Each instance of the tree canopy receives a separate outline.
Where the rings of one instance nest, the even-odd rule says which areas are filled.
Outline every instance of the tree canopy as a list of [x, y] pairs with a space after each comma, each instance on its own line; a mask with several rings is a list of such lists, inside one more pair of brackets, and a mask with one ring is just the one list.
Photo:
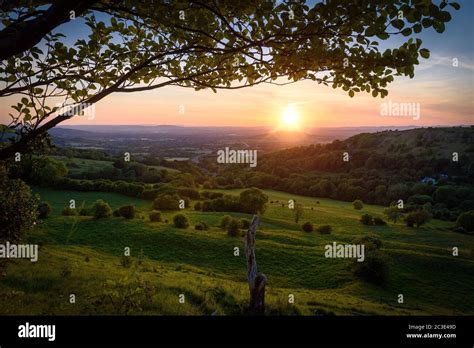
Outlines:
[[[344, 0], [318, 1], [312, 6], [301, 0], [279, 2], [264, 0], [223, 0], [216, 2], [185, 0], [119, 0], [81, 1], [3, 0], [0, 4], [0, 58], [0, 97], [14, 96], [17, 100], [10, 114], [11, 122], [1, 127], [2, 141], [0, 159], [6, 159], [18, 152], [27, 151], [47, 130], [68, 119], [113, 93], [128, 93], [156, 89], [172, 85], [199, 90], [209, 88], [215, 92], [219, 89], [238, 89], [265, 83], [277, 85], [307, 80], [345, 90], [350, 97], [362, 92], [384, 97], [388, 94], [387, 85], [397, 76], [414, 76], [414, 66], [419, 64], [419, 57], [428, 58], [430, 54], [417, 36], [423, 29], [432, 28], [441, 34], [451, 17], [449, 10], [460, 8], [457, 3], [445, 0], [436, 3], [430, 0], [364, 0], [349, 2]], [[394, 48], [379, 49], [379, 43], [395, 35], [407, 38]], [[60, 33], [73, 23], [85, 27], [74, 31], [75, 40]]]

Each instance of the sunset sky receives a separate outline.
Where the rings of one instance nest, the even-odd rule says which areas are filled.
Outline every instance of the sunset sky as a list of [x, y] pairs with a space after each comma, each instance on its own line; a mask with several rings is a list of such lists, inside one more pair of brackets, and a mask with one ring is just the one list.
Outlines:
[[[427, 60], [420, 58], [422, 64], [415, 68], [415, 77], [411, 79], [398, 77], [388, 86], [389, 94], [385, 99], [375, 98], [363, 92], [351, 98], [344, 91], [334, 89], [308, 81], [304, 81], [285, 86], [264, 85], [238, 90], [219, 90], [216, 94], [209, 90], [199, 91], [176, 87], [166, 87], [154, 91], [135, 93], [113, 94], [96, 105], [96, 116], [94, 120], [89, 120], [84, 117], [76, 117], [62, 125], [85, 124], [164, 124], [206, 126], [278, 126], [284, 109], [291, 105], [299, 115], [301, 127], [369, 126], [412, 125], [416, 126], [474, 124], [474, 25], [472, 19], [474, 15], [474, 1], [460, 1], [461, 11], [451, 11], [453, 18], [447, 25], [444, 34], [438, 34], [431, 28], [422, 32], [420, 37], [423, 41], [423, 47], [430, 49], [431, 57]], [[390, 101], [401, 103], [420, 103], [421, 118], [417, 120], [407, 117], [380, 117], [381, 103]], [[2, 98], [0, 102], [0, 115], [2, 123], [6, 121], [12, 99]], [[402, 37], [388, 40], [386, 44], [392, 48], [406, 38]], [[452, 67], [452, 58], [458, 58], [459, 67]], [[180, 113], [181, 104], [184, 108], [184, 113]]]

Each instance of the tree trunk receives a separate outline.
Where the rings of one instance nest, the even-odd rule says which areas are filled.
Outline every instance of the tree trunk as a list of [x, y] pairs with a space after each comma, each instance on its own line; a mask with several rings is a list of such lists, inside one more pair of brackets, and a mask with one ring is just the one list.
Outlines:
[[250, 297], [249, 310], [251, 315], [264, 315], [264, 307], [265, 287], [267, 280], [265, 275], [257, 271], [257, 266], [255, 254], [255, 241], [256, 231], [259, 223], [259, 219], [257, 215], [254, 215], [253, 219], [247, 232], [245, 239], [245, 249], [247, 261], [248, 280], [250, 293]]

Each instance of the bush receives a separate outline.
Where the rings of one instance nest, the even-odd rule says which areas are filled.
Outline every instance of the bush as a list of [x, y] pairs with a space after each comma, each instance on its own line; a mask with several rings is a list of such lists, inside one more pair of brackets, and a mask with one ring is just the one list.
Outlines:
[[232, 218], [229, 222], [227, 226], [227, 234], [230, 236], [235, 237], [233, 236], [238, 236], [240, 232], [240, 221], [237, 219]]
[[232, 219], [232, 217], [228, 215], [226, 215], [221, 219], [220, 226], [223, 230], [226, 230], [229, 224]]
[[373, 223], [373, 217], [369, 214], [363, 214], [360, 219], [360, 222], [364, 224], [365, 225], [372, 225]]
[[47, 202], [41, 202], [38, 206], [37, 210], [38, 212], [38, 216], [40, 219], [44, 219], [51, 215], [52, 209], [51, 205]]
[[194, 210], [198, 211], [202, 210], [202, 206], [201, 202], [196, 202], [194, 205]]
[[179, 208], [179, 201], [180, 199], [178, 195], [162, 194], [157, 197], [153, 202], [152, 207], [155, 210], [178, 210]]
[[362, 201], [357, 199], [352, 202], [352, 206], [353, 204], [354, 209], [359, 210], [363, 209], [363, 203]]
[[330, 234], [332, 231], [332, 227], [329, 225], [321, 225], [323, 226], [319, 226], [316, 230], [318, 233], [323, 234]]
[[76, 209], [71, 208], [68, 206], [67, 206], [63, 209], [62, 214], [64, 216], [73, 216], [78, 215]]
[[156, 210], [154, 210], [149, 213], [149, 218], [151, 222], [161, 222], [162, 220], [161, 216], [161, 212]]
[[109, 205], [108, 203], [103, 200], [99, 199], [94, 204], [92, 209], [94, 218], [103, 218], [110, 217], [112, 214], [112, 210]]
[[240, 219], [241, 228], [244, 229], [248, 229], [250, 228], [250, 224], [251, 224], [250, 220], [246, 219]]
[[178, 214], [173, 217], [173, 222], [175, 227], [184, 229], [188, 227], [189, 225], [189, 223], [187, 217], [183, 214]]
[[268, 201], [268, 196], [262, 191], [256, 188], [250, 188], [252, 189], [247, 189], [241, 192], [239, 197], [239, 201], [244, 213], [258, 214], [256, 213], [264, 214], [266, 208], [266, 204]]
[[195, 230], [208, 230], [209, 227], [208, 226], [205, 222], [198, 222], [195, 226]]
[[366, 253], [364, 262], [354, 262], [353, 272], [355, 276], [362, 279], [366, 281], [377, 285], [381, 285], [385, 284], [388, 278], [389, 268], [387, 259], [378, 251], [373, 251]]
[[382, 242], [379, 238], [372, 236], [364, 236], [362, 237], [358, 237], [353, 240], [353, 244], [358, 244], [365, 245], [365, 250], [366, 252], [373, 251], [380, 249], [382, 246]]
[[386, 225], [386, 223], [382, 218], [378, 217], [374, 217], [373, 219], [373, 223], [376, 225], [383, 226], [381, 225]]
[[459, 215], [456, 222], [456, 226], [459, 227], [463, 228], [465, 231], [470, 232], [474, 232], [474, 210], [472, 210], [463, 213]]
[[419, 210], [417, 211], [411, 212], [406, 216], [404, 220], [406, 224], [408, 227], [412, 227], [416, 226], [418, 228], [422, 225], [426, 223], [430, 218], [430, 214], [427, 212], [423, 210]]
[[91, 208], [83, 207], [79, 210], [79, 215], [82, 216], [92, 216], [94, 215], [92, 210]]
[[305, 222], [302, 226], [303, 231], [306, 232], [313, 232], [314, 228], [312, 223], [310, 222]]
[[135, 217], [136, 213], [135, 206], [131, 205], [125, 205], [127, 206], [123, 206], [118, 209], [120, 216], [121, 216], [127, 219], [132, 219]]
[[112, 215], [115, 217], [121, 217], [120, 213], [121, 212], [117, 209], [113, 211]]

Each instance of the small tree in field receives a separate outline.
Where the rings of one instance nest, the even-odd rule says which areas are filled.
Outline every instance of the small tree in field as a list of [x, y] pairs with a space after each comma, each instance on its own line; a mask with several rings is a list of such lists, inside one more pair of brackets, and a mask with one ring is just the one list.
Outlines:
[[304, 212], [304, 208], [302, 204], [297, 203], [294, 208], [294, 215], [295, 221], [297, 224], [302, 216], [303, 216]]
[[173, 222], [175, 227], [185, 229], [189, 226], [189, 223], [187, 217], [183, 214], [178, 214], [173, 217]]
[[224, 215], [226, 216], [223, 216], [220, 223], [220, 227], [224, 230], [226, 230], [229, 224], [232, 219], [232, 217], [228, 215]]
[[373, 225], [373, 217], [369, 214], [363, 214], [360, 219], [361, 223], [363, 223], [365, 225]]
[[472, 211], [465, 212], [459, 215], [456, 222], [456, 226], [464, 229], [465, 231], [470, 232], [474, 232], [474, 210], [470, 210]]
[[135, 206], [133, 205], [125, 205], [127, 206], [123, 206], [118, 209], [119, 215], [127, 219], [132, 219], [135, 217], [136, 211]]
[[237, 219], [232, 218], [228, 224], [227, 229], [227, 231], [228, 235], [233, 237], [238, 235], [239, 234], [241, 225], [240, 226], [240, 221]]
[[154, 210], [149, 213], [149, 218], [151, 222], [160, 222], [162, 221], [161, 212], [156, 210]]
[[243, 208], [245, 212], [253, 214], [257, 214], [258, 213], [263, 214], [266, 209], [266, 204], [268, 201], [268, 196], [260, 190], [256, 188], [252, 188], [242, 191], [240, 194], [239, 201]]
[[96, 218], [103, 218], [110, 217], [112, 214], [112, 210], [109, 205], [108, 203], [103, 200], [99, 199], [100, 200], [97, 200], [93, 206], [93, 211], [95, 219]]
[[384, 214], [387, 216], [387, 220], [392, 221], [394, 224], [403, 217], [403, 214], [396, 204], [392, 204], [388, 209], [387, 207], [384, 211]]
[[310, 222], [305, 222], [302, 226], [303, 231], [306, 232], [313, 232], [314, 228], [313, 224]]
[[429, 221], [430, 217], [431, 217], [429, 213], [424, 210], [417, 210], [419, 211], [409, 212], [405, 218], [405, 222], [408, 227], [412, 227], [416, 226], [416, 228], [418, 228], [422, 225]]
[[360, 200], [356, 200], [352, 202], [352, 206], [353, 204], [354, 209], [359, 210], [363, 209], [363, 202]]
[[40, 219], [44, 219], [50, 216], [52, 209], [51, 205], [47, 202], [41, 202], [38, 206], [38, 216]]

